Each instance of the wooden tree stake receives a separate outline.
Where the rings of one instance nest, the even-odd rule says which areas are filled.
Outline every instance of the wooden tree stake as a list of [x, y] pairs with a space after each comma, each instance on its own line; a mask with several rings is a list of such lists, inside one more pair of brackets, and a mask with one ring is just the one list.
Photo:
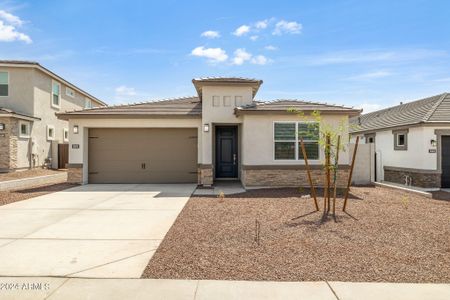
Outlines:
[[353, 153], [352, 161], [348, 181], [343, 207], [343, 211], [345, 212], [346, 210], [347, 202], [349, 194], [352, 177], [353, 170], [356, 157], [357, 150], [359, 142], [359, 136], [357, 136], [355, 146]]
[[327, 133], [326, 140], [325, 152], [326, 156], [326, 198], [324, 201], [326, 200], [327, 204], [327, 214], [330, 210], [331, 198], [330, 189], [331, 181], [330, 162], [330, 155], [331, 141], [329, 133], [328, 135]]
[[313, 183], [308, 162], [306, 151], [304, 145], [303, 138], [301, 138], [301, 148], [303, 156], [305, 162], [305, 166], [307, 171], [308, 178], [311, 189], [311, 193], [313, 197], [316, 210], [317, 211], [319, 211], [319, 208], [317, 200], [315, 188]]
[[334, 171], [334, 182], [333, 201], [333, 215], [335, 218], [335, 206], [336, 202], [337, 184], [337, 173], [339, 161], [340, 142], [340, 140], [341, 136], [339, 135], [337, 140], [336, 153]]

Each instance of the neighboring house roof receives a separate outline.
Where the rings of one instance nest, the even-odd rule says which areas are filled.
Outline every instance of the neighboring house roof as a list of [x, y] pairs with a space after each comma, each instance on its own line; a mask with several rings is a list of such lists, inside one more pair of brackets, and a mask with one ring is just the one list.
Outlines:
[[22, 67], [33, 67], [38, 69], [50, 76], [58, 80], [63, 82], [69, 87], [74, 89], [85, 96], [91, 98], [95, 101], [99, 103], [100, 105], [107, 106], [107, 104], [71, 83], [53, 72], [39, 64], [38, 62], [33, 61], [11, 60], [0, 60], [0, 68], [1, 66]]
[[236, 115], [245, 114], [255, 114], [274, 113], [276, 112], [281, 113], [285, 113], [289, 114], [291, 110], [298, 111], [306, 112], [319, 111], [322, 113], [346, 113], [350, 115], [358, 115], [361, 113], [361, 109], [356, 109], [352, 107], [348, 107], [339, 105], [335, 105], [324, 103], [314, 102], [310, 102], [302, 100], [288, 99], [286, 100], [280, 99], [277, 100], [264, 102], [255, 102], [251, 105], [244, 106], [236, 108]]
[[202, 77], [200, 78], [195, 78], [191, 81], [194, 85], [201, 100], [202, 94], [202, 87], [206, 85], [219, 85], [217, 84], [226, 85], [230, 84], [237, 85], [244, 85], [251, 86], [253, 93], [253, 98], [255, 96], [259, 88], [264, 81], [252, 78], [236, 77]]
[[[71, 117], [107, 116], [158, 117], [200, 117], [202, 113], [202, 103], [198, 97], [185, 97], [183, 98], [169, 99], [165, 100], [131, 104], [127, 105], [121, 105], [79, 110], [62, 113], [57, 113], [58, 117], [62, 119], [68, 119]], [[293, 114], [287, 110], [292, 108], [307, 112], [318, 110], [325, 113], [343, 113], [351, 115], [359, 114], [361, 110], [341, 106], [294, 100], [279, 100], [271, 102], [264, 102], [254, 101], [253, 105], [238, 107], [235, 111], [236, 115], [247, 113], [280, 113]]]
[[41, 119], [36, 117], [20, 113], [14, 111], [6, 108], [0, 108], [0, 117], [10, 117], [27, 120], [32, 121], [37, 120], [41, 120]]
[[154, 101], [124, 105], [121, 105], [102, 107], [71, 111], [63, 113], [57, 113], [58, 117], [62, 119], [68, 119], [74, 116], [82, 117], [97, 116], [129, 116], [142, 117], [146, 116], [155, 117], [159, 116], [176, 117], [201, 117], [202, 109], [201, 103], [198, 97], [185, 97], [183, 98], [169, 99], [158, 101]]
[[450, 124], [450, 94], [446, 93], [414, 101], [362, 115], [351, 119], [351, 123], [355, 126], [350, 130], [352, 133], [376, 131], [390, 128], [401, 127], [418, 124], [446, 122]]

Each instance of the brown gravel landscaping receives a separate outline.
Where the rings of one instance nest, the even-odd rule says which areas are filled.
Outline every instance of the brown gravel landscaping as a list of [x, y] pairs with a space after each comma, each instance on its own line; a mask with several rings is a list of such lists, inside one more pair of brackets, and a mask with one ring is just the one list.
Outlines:
[[38, 168], [27, 170], [22, 171], [18, 171], [6, 173], [0, 173], [0, 181], [4, 181], [15, 180], [25, 178], [35, 177], [40, 176], [58, 174], [66, 171], [61, 170], [54, 170]]
[[[300, 197], [298, 189], [269, 189], [248, 191], [242, 194], [228, 196], [222, 201], [214, 197], [194, 197], [190, 199], [144, 271], [142, 278], [206, 279], [227, 280], [327, 281], [450, 282], [450, 201], [434, 200], [420, 196], [382, 187], [354, 187], [348, 207], [349, 215], [341, 212], [342, 198], [338, 203], [337, 223], [331, 217], [322, 221], [322, 212], [313, 212], [312, 199]], [[260, 222], [260, 246], [255, 241], [255, 219]]]
[[39, 196], [47, 194], [64, 190], [75, 186], [74, 184], [64, 183], [58, 183], [60, 184], [55, 184], [37, 187], [19, 190], [13, 191], [0, 191], [0, 206], [15, 202], [20, 201]]

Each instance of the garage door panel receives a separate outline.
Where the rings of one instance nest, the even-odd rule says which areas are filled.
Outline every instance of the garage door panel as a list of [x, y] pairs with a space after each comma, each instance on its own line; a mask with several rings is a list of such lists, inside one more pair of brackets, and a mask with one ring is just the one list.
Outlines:
[[89, 136], [89, 182], [94, 183], [174, 183], [197, 182], [197, 129], [141, 129], [90, 129]]

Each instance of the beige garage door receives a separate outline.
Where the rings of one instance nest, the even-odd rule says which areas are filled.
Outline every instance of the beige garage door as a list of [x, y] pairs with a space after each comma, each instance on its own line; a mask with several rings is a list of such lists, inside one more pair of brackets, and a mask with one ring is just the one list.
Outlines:
[[88, 147], [89, 155], [88, 167], [89, 171], [89, 183], [197, 183], [197, 129], [184, 128], [180, 129], [115, 129], [89, 129], [89, 143]]

